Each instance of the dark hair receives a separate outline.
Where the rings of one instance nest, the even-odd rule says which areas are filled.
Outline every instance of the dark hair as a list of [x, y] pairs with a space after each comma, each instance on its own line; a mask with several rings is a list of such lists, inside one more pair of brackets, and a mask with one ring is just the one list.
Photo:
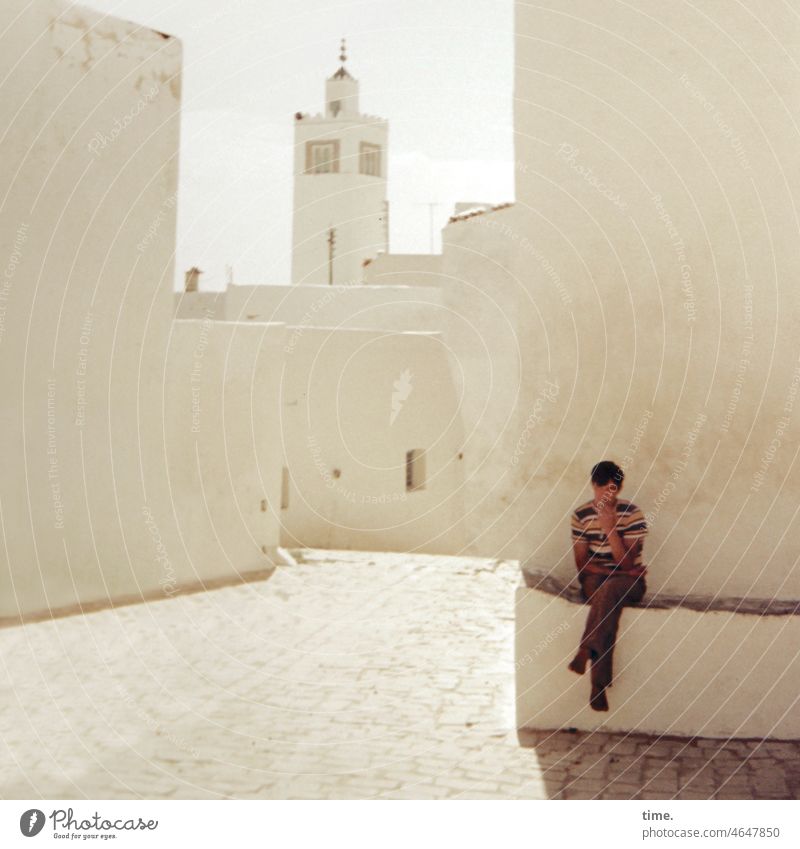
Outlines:
[[613, 480], [619, 487], [624, 479], [624, 472], [617, 464], [611, 461], [601, 461], [592, 468], [591, 475], [591, 479], [592, 483], [603, 486]]

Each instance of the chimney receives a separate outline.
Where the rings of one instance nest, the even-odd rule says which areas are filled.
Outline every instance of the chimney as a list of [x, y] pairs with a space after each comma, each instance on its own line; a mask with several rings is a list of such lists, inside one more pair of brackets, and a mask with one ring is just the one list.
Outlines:
[[199, 283], [199, 276], [204, 272], [195, 266], [185, 272], [185, 291], [186, 293], [198, 291]]

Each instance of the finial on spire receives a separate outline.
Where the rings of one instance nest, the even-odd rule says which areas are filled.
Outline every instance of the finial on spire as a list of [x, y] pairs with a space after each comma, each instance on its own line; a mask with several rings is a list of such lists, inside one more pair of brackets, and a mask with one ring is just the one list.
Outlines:
[[347, 59], [346, 41], [344, 37], [341, 39], [339, 59], [341, 64], [337, 71], [333, 75], [331, 79], [353, 79], [352, 77], [345, 67], [345, 63]]

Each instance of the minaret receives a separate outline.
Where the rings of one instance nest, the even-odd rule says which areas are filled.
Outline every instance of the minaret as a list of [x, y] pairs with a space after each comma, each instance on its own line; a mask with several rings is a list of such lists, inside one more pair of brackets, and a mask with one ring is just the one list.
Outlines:
[[346, 46], [343, 38], [339, 57], [340, 67], [325, 83], [325, 114], [309, 115], [298, 112], [295, 116], [294, 193], [292, 279], [293, 284], [359, 284], [362, 280], [364, 262], [388, 249], [388, 209], [386, 187], [388, 125], [387, 120], [359, 113], [359, 84], [346, 68]]

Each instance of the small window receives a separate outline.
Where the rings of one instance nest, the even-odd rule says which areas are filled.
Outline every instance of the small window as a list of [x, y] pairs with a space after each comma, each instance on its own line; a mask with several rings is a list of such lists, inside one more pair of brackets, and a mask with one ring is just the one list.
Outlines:
[[425, 488], [425, 454], [424, 449], [413, 449], [406, 452], [406, 491], [413, 491], [420, 490]]
[[289, 508], [289, 472], [287, 467], [282, 467], [281, 490], [281, 509], [284, 510]]
[[339, 173], [339, 143], [336, 139], [330, 141], [320, 141], [308, 142], [306, 148], [306, 173], [316, 174], [325, 173]]
[[361, 174], [379, 177], [381, 176], [381, 147], [378, 145], [362, 142], [360, 146], [360, 152], [359, 169]]

